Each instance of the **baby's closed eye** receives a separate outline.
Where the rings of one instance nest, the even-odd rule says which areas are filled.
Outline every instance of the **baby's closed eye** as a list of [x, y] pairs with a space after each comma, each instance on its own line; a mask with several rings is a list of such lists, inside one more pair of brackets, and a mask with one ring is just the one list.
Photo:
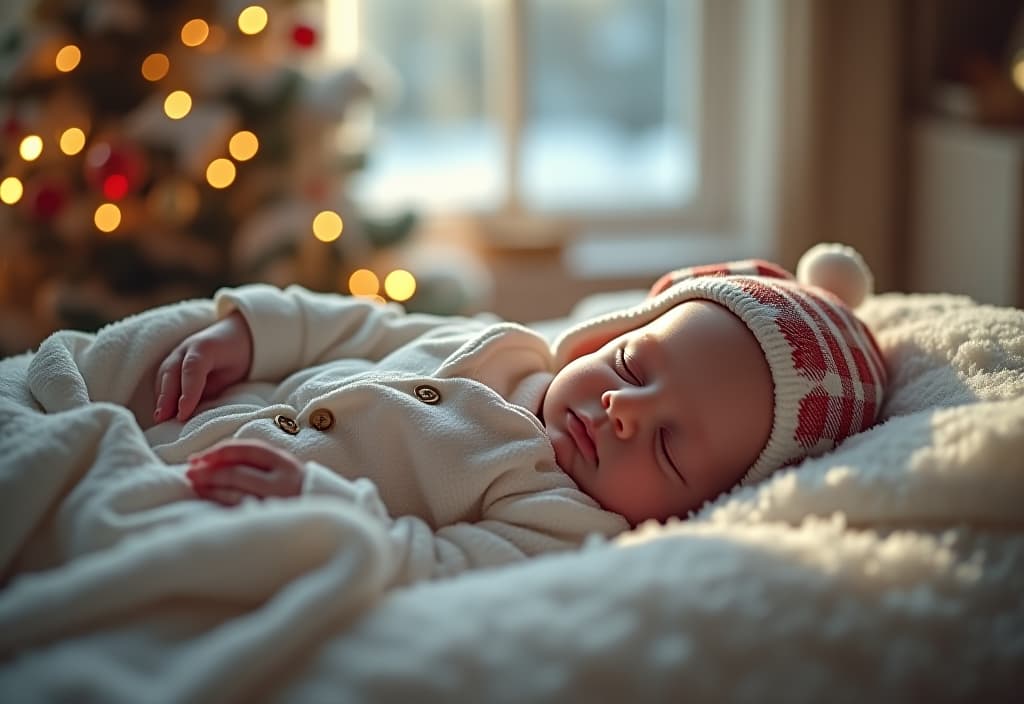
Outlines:
[[687, 485], [687, 479], [682, 472], [679, 464], [675, 459], [672, 450], [672, 443], [673, 437], [671, 431], [666, 428], [660, 428], [657, 434], [657, 441], [656, 454], [660, 455], [663, 464], [667, 465], [667, 467]]
[[639, 375], [634, 361], [631, 366], [630, 357], [627, 354], [624, 346], [618, 348], [616, 351], [614, 368], [617, 374], [625, 381], [633, 385], [643, 385], [643, 380]]

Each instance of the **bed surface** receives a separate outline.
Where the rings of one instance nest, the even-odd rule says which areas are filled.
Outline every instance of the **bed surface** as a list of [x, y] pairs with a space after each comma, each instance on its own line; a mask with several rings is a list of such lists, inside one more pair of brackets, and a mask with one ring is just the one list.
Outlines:
[[[0, 546], [5, 582], [0, 595], [0, 701], [591, 701], [838, 702], [851, 701], [1019, 701], [1024, 665], [1024, 311], [982, 306], [955, 296], [886, 294], [869, 299], [858, 313], [874, 328], [893, 382], [879, 427], [849, 439], [831, 453], [719, 498], [688, 520], [642, 526], [612, 543], [593, 543], [581, 551], [381, 593], [385, 569], [365, 547], [381, 537], [371, 527], [343, 546], [333, 541], [337, 526], [355, 519], [327, 501], [257, 506], [232, 512], [178, 513], [163, 489], [138, 490], [132, 504], [107, 500], [105, 483], [88, 480], [98, 463], [124, 468], [149, 460], [123, 438], [132, 416], [70, 404], [60, 413], [41, 415], [26, 392], [28, 356], [0, 361]], [[9, 579], [28, 554], [55, 555], [71, 550], [79, 557], [65, 564], [38, 559], [35, 573]], [[572, 315], [581, 318], [636, 296], [635, 292], [590, 299]], [[167, 519], [165, 529], [133, 533], [131, 522], [143, 520]], [[550, 321], [537, 327], [549, 334], [568, 321]], [[88, 452], [65, 456], [84, 436]]]

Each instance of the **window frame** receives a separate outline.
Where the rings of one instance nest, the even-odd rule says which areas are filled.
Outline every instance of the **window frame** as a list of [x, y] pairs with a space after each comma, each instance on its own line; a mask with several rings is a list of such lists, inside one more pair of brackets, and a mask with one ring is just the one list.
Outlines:
[[[764, 41], [774, 29], [774, 13], [759, 0], [698, 0], [693, 38], [699, 59], [693, 79], [696, 107], [693, 125], [683, 125], [694, 134], [698, 179], [690, 201], [648, 211], [582, 210], [531, 211], [523, 204], [520, 175], [526, 100], [527, 60], [525, 50], [526, 0], [493, 0], [496, 10], [488, 14], [486, 46], [494, 47], [485, 69], [488, 112], [502, 129], [505, 188], [501, 205], [490, 211], [429, 213], [427, 217], [472, 219], [492, 242], [502, 246], [527, 248], [562, 242], [585, 235], [612, 236], [634, 233], [723, 237], [752, 234], [746, 228], [764, 209], [765, 198], [751, 192], [751, 188], [765, 192], [766, 186], [750, 168], [766, 166], [774, 156], [755, 147], [753, 155], [746, 150], [752, 146], [750, 132], [772, 129], [770, 120], [757, 127], [752, 114], [764, 119], [771, 105], [750, 105], [751, 97], [770, 102], [766, 82], [774, 49]], [[361, 39], [361, 4], [373, 0], [326, 0], [327, 24], [345, 28], [342, 42], [328, 40], [325, 52], [330, 58], [351, 61], [359, 58]]]

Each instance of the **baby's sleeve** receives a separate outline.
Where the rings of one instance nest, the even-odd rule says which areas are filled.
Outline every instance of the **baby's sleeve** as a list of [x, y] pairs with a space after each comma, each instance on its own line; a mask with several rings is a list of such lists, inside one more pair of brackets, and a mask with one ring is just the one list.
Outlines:
[[611, 537], [628, 529], [628, 524], [621, 516], [604, 510], [576, 488], [564, 486], [506, 496], [487, 508], [481, 521], [457, 523], [435, 529], [418, 516], [391, 517], [372, 482], [366, 479], [349, 480], [314, 462], [308, 462], [304, 494], [334, 496], [358, 505], [367, 515], [368, 519], [384, 522], [399, 565], [395, 582], [403, 584], [452, 576], [468, 570], [509, 564], [547, 553], [579, 548], [591, 536]]
[[369, 300], [335, 294], [317, 293], [298, 286], [291, 286], [283, 290], [263, 283], [219, 290], [214, 299], [218, 316], [223, 317], [238, 309], [245, 319], [253, 336], [253, 358], [250, 378], [254, 380], [275, 380], [301, 369], [340, 358], [359, 358], [376, 361], [411, 341], [429, 332], [448, 327], [484, 326], [483, 322], [465, 318], [408, 313], [398, 304], [381, 304]]

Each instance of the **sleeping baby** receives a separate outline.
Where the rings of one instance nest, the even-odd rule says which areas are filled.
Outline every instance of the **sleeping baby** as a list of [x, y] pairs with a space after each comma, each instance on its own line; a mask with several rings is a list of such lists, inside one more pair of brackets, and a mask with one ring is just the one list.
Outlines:
[[401, 308], [348, 297], [258, 285], [222, 290], [214, 299], [216, 320], [170, 349], [156, 373], [155, 424], [146, 433], [151, 446], [167, 463], [187, 462], [186, 477], [198, 497], [230, 506], [249, 500], [325, 495], [353, 502], [386, 524], [403, 556], [405, 579], [428, 578], [580, 545], [590, 535], [612, 536], [649, 519], [682, 518], [734, 486], [760, 481], [778, 469], [825, 451], [877, 422], [887, 375], [871, 333], [851, 310], [871, 291], [870, 272], [853, 249], [825, 244], [805, 254], [796, 279], [776, 265], [757, 260], [684, 269], [664, 275], [640, 304], [573, 325], [550, 344], [536, 332], [517, 324], [403, 313]]

